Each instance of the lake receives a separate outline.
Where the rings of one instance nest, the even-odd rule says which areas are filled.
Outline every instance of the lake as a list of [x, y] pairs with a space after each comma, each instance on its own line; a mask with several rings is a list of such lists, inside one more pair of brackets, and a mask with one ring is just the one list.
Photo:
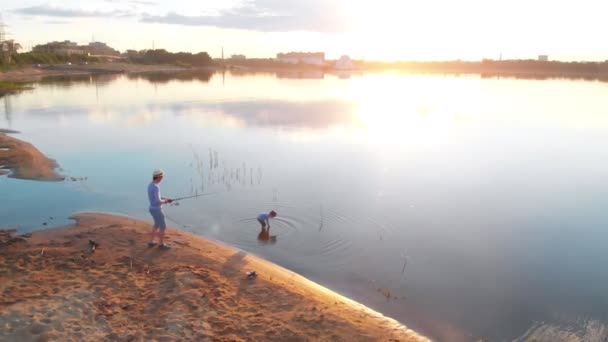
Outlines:
[[[411, 328], [440, 341], [509, 340], [599, 340], [608, 336], [608, 214], [608, 83], [573, 80], [534, 80], [392, 73], [326, 75], [319, 73], [194, 73], [172, 76], [165, 74], [87, 76], [48, 79], [35, 84], [35, 89], [0, 99], [0, 126], [23, 132], [14, 136], [29, 142], [60, 164], [63, 174], [83, 180], [49, 183], [0, 177], [0, 190], [4, 198], [0, 211], [0, 227], [18, 227], [25, 232], [68, 223], [69, 214], [80, 211], [100, 211], [128, 215], [148, 220], [146, 188], [155, 167], [167, 172], [160, 189], [166, 198], [206, 194], [165, 208], [170, 225], [234, 246], [272, 261], [405, 323]], [[260, 241], [256, 214], [274, 209], [279, 216], [271, 221], [270, 240]]]

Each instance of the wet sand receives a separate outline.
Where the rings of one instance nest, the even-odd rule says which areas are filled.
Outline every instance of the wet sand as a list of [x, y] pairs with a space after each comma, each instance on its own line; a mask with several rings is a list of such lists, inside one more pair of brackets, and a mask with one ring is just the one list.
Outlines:
[[[64, 341], [99, 340], [141, 341], [146, 340], [255, 341], [428, 341], [395, 321], [285, 269], [244, 252], [174, 229], [168, 229], [168, 240], [173, 249], [167, 250], [147, 246], [149, 223], [126, 217], [87, 213], [74, 215], [75, 225], [46, 230], [23, 236], [6, 233], [0, 235], [0, 340], [60, 340]], [[247, 280], [246, 273], [254, 269], [259, 276]], [[90, 239], [99, 245], [92, 251]]]
[[55, 160], [48, 158], [31, 144], [2, 133], [12, 133], [15, 131], [5, 130], [0, 130], [0, 175], [9, 174], [9, 177], [34, 180], [55, 181], [60, 181], [65, 179], [54, 171], [58, 166]]

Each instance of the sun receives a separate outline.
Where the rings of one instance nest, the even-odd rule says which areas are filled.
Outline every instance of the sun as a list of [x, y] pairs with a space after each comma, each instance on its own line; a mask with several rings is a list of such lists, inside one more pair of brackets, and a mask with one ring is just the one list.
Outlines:
[[485, 31], [493, 24], [487, 18], [473, 18], [467, 7], [476, 8], [484, 4], [479, 0], [472, 0], [460, 2], [448, 1], [419, 1], [375, 0], [372, 5], [368, 2], [345, 2], [344, 7], [348, 14], [353, 30], [352, 34], [355, 38], [352, 47], [361, 55], [368, 59], [391, 61], [396, 60], [447, 60], [452, 59], [477, 60], [489, 51], [498, 54], [499, 47], [493, 48], [497, 43], [494, 33]]

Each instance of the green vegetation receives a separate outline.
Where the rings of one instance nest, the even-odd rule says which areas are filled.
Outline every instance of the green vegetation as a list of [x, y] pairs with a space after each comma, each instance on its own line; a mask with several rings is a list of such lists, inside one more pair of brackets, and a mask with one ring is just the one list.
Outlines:
[[60, 64], [69, 62], [74, 63], [94, 62], [98, 62], [100, 60], [95, 57], [91, 57], [84, 55], [63, 55], [59, 54], [43, 53], [28, 52], [26, 53], [20, 53], [12, 55], [12, 61], [9, 65], [15, 65], [20, 66], [38, 64]]
[[145, 64], [170, 64], [185, 67], [205, 67], [214, 65], [212, 58], [205, 52], [200, 52], [195, 54], [184, 52], [172, 53], [162, 49], [158, 49], [154, 50], [145, 50], [141, 51], [127, 50], [127, 61], [132, 63]]
[[27, 87], [24, 83], [14, 82], [0, 81], [0, 88], [5, 89], [13, 89], [17, 90], [27, 88]]
[[14, 82], [0, 81], [0, 97], [1, 97], [6, 94], [13, 93], [22, 90], [30, 89], [30, 87], [24, 83], [16, 82]]
[[[483, 77], [508, 76], [515, 76], [522, 78], [540, 79], [557, 77], [578, 78], [596, 80], [608, 80], [608, 61], [600, 62], [571, 62], [528, 60], [497, 60], [485, 59], [481, 61], [400, 61], [390, 62], [358, 60], [353, 62], [358, 70], [381, 71], [391, 71], [421, 73], [473, 74], [479, 74]], [[332, 61], [327, 61], [327, 66], [282, 63], [272, 59], [245, 59], [241, 60], [227, 59], [225, 63], [229, 69], [239, 67], [277, 70], [288, 69], [307, 70], [307, 69], [324, 71], [331, 70]]]
[[68, 62], [77, 64], [86, 62], [91, 63], [99, 62], [99, 59], [95, 57], [91, 57], [83, 55], [66, 55], [46, 53], [40, 53], [29, 52], [25, 53], [16, 53], [11, 55], [10, 62], [5, 59], [0, 59], [0, 72], [2, 72], [17, 69], [26, 66], [30, 66], [39, 64], [42, 65], [63, 64]]
[[239, 66], [252, 68], [283, 69], [287, 70], [291, 69], [306, 70], [324, 70], [330, 68], [327, 66], [322, 66], [310, 64], [295, 64], [280, 62], [273, 58], [247, 58], [249, 59], [240, 60], [228, 59], [224, 62], [228, 67], [235, 66]]
[[160, 83], [158, 84], [167, 83], [173, 81], [195, 81], [209, 82], [213, 75], [214, 71], [210, 70], [195, 69], [195, 70], [178, 71], [168, 72], [151, 72], [143, 73], [127, 74], [127, 78], [132, 79], [143, 79], [148, 81], [152, 83]]
[[491, 75], [496, 74], [528, 74], [561, 76], [590, 75], [608, 75], [608, 61], [604, 62], [571, 62], [549, 61], [527, 60], [495, 60], [485, 59], [481, 61], [444, 61], [424, 62], [410, 61], [388, 62], [375, 62], [359, 61], [355, 63], [364, 69], [384, 69], [401, 70], [419, 72], [464, 73], [475, 73]]

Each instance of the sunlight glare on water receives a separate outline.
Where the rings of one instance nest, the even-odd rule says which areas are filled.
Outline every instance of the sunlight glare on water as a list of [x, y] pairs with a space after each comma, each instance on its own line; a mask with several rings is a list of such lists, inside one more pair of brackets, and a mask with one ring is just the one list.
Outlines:
[[[605, 205], [608, 201], [608, 108], [606, 83], [568, 80], [532, 80], [386, 73], [339, 76], [315, 73], [202, 73], [177, 77], [162, 75], [116, 75], [47, 81], [34, 85], [36, 89], [0, 99], [0, 127], [22, 131], [17, 137], [27, 141], [58, 162], [67, 176], [84, 177], [78, 182], [42, 183], [0, 177], [0, 189], [12, 197], [0, 207], [1, 225], [29, 231], [67, 223], [67, 216], [78, 211], [108, 211], [149, 220], [145, 191], [151, 170], [161, 167], [167, 175], [160, 188], [168, 198], [207, 194], [164, 208], [171, 225], [214, 239], [269, 259], [397, 319], [424, 334], [444, 340], [537, 338], [543, 329], [558, 337], [566, 331], [578, 336], [589, 327], [596, 332], [606, 329], [608, 276], [602, 271], [608, 262]], [[278, 212], [267, 237], [261, 235], [256, 216], [273, 209]]]

